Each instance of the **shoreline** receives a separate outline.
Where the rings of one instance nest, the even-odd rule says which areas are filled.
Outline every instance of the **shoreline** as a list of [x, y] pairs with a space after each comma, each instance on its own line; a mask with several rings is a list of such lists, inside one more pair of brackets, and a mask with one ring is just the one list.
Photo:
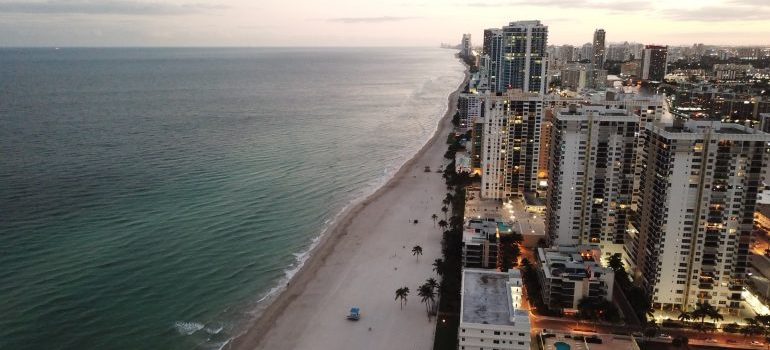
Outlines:
[[[253, 322], [251, 322], [241, 334], [235, 336], [227, 347], [231, 349], [253, 349], [261, 346], [268, 331], [277, 327], [276, 321], [288, 312], [287, 308], [299, 300], [300, 296], [308, 289], [309, 284], [318, 278], [317, 274], [332, 256], [333, 252], [344, 242], [353, 222], [374, 202], [380, 199], [399, 185], [399, 183], [410, 175], [410, 171], [416, 164], [437, 142], [443, 144], [443, 136], [452, 129], [451, 118], [456, 111], [456, 101], [463, 88], [468, 82], [471, 73], [465, 65], [464, 77], [455, 90], [447, 96], [447, 108], [443, 116], [439, 119], [437, 127], [430, 139], [410, 158], [401, 165], [391, 178], [375, 191], [356, 204], [339, 213], [338, 219], [321, 234], [316, 245], [308, 251], [309, 257], [281, 290], [266, 300], [267, 304]], [[458, 58], [461, 64], [465, 64]]]

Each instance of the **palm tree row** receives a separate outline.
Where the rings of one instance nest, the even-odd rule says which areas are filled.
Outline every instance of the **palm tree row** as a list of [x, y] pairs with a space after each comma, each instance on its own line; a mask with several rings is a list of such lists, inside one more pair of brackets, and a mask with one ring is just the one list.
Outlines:
[[425, 283], [418, 287], [418, 294], [421, 298], [421, 302], [425, 303], [429, 321], [432, 314], [435, 309], [436, 311], [436, 300], [437, 290], [439, 286], [438, 282], [434, 278], [429, 278]]
[[[428, 278], [426, 282], [418, 287], [417, 290], [422, 302], [425, 303], [429, 321], [434, 310], [436, 310], [436, 301], [437, 291], [439, 288], [439, 283], [433, 278]], [[402, 310], [404, 305], [407, 303], [410, 290], [407, 286], [399, 288], [395, 291], [395, 300], [400, 301], [400, 306]]]
[[400, 300], [401, 309], [403, 310], [403, 306], [407, 301], [407, 297], [410, 291], [408, 287], [404, 287], [398, 288], [395, 293], [395, 300]]
[[723, 325], [722, 330], [729, 333], [740, 333], [747, 337], [759, 335], [763, 335], [766, 339], [770, 334], [770, 315], [758, 315], [752, 318], [745, 318], [746, 324], [742, 326], [736, 323], [734, 323]]
[[693, 320], [699, 320], [699, 323], [695, 325], [696, 329], [704, 333], [710, 330], [714, 330], [715, 327], [705, 325], [705, 319], [708, 318], [715, 322], [724, 320], [724, 316], [719, 313], [718, 309], [712, 305], [707, 301], [703, 302], [697, 302], [696, 307], [693, 311], [689, 312], [684, 311], [679, 314], [678, 319], [686, 324]]

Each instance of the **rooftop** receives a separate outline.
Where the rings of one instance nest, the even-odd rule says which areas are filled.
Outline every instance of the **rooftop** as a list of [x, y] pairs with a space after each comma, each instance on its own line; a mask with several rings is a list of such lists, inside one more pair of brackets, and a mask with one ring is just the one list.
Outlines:
[[551, 248], [538, 248], [537, 253], [537, 257], [544, 267], [543, 271], [547, 278], [557, 277], [573, 279], [594, 278], [604, 275], [614, 275], [611, 269], [603, 267], [598, 261], [602, 254], [597, 248], [589, 246], [560, 246]]
[[[575, 350], [640, 350], [634, 338], [629, 336], [602, 334], [587, 334], [583, 335], [579, 334], [556, 333], [555, 337], [544, 338], [545, 350], [557, 350], [555, 344], [559, 342], [569, 345], [569, 348]], [[596, 337], [602, 340], [602, 344], [592, 343], [588, 343], [583, 339], [589, 337]]]
[[510, 286], [508, 282], [510, 277], [508, 273], [477, 269], [463, 269], [463, 280], [461, 321], [465, 323], [488, 324], [496, 325], [513, 326], [517, 324], [525, 324], [529, 329], [529, 315], [527, 311], [513, 308]]
[[672, 125], [666, 124], [657, 124], [659, 125], [648, 124], [646, 128], [668, 139], [697, 140], [703, 138], [708, 130], [711, 130], [717, 139], [740, 141], [761, 141], [770, 142], [770, 134], [738, 124], [732, 123], [725, 123], [718, 119], [704, 118], [696, 120], [692, 119], [686, 121], [682, 124], [676, 123]]

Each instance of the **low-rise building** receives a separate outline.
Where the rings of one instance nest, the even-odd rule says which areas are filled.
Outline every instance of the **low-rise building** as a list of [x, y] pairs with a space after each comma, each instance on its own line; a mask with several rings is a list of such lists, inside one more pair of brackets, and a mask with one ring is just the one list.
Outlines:
[[531, 341], [531, 327], [528, 310], [521, 310], [522, 292], [523, 286], [520, 271], [512, 268], [508, 273], [474, 269], [464, 269], [462, 281], [460, 320], [458, 336], [460, 350], [502, 349], [509, 350], [529, 350]]
[[614, 283], [614, 270], [604, 267], [600, 263], [601, 252], [594, 247], [586, 245], [577, 246], [556, 246], [552, 248], [538, 248], [537, 257], [540, 266], [539, 273], [544, 303], [550, 307], [567, 311], [572, 311], [576, 310], [580, 300], [587, 297], [592, 298], [603, 298], [612, 302]]
[[493, 218], [485, 218], [483, 219], [472, 219], [467, 222], [463, 231], [463, 243], [462, 247], [463, 259], [463, 266], [473, 268], [496, 268], [497, 266], [499, 248], [498, 243], [498, 222]]
[[471, 156], [465, 151], [458, 151], [455, 155], [455, 171], [458, 173], [472, 173], [471, 160]]

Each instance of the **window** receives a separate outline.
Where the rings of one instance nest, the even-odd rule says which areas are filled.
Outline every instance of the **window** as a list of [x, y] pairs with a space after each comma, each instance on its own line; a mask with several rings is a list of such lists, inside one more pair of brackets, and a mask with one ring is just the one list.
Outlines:
[[500, 335], [500, 331], [494, 331], [494, 335]]

